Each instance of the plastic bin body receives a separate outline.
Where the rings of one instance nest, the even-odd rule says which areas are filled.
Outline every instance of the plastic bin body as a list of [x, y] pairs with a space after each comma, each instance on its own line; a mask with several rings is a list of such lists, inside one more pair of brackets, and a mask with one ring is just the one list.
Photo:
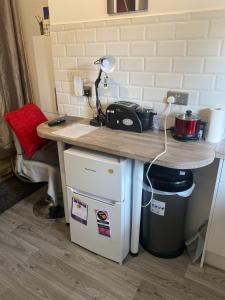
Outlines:
[[[165, 215], [163, 216], [156, 214], [151, 212], [151, 204], [146, 208], [142, 208], [141, 225], [141, 243], [143, 247], [155, 256], [167, 258], [171, 258], [179, 256], [183, 252], [184, 248], [184, 232], [188, 198], [186, 198], [176, 195], [162, 195], [154, 194], [154, 199], [159, 201], [165, 203]], [[147, 191], [143, 191], [143, 203], [147, 203], [150, 199], [151, 193]]]
[[[173, 258], [182, 254], [185, 246], [184, 235], [187, 206], [189, 198], [179, 195], [179, 193], [191, 190], [193, 183], [193, 174], [189, 171], [185, 179], [183, 175], [179, 176], [171, 176], [170, 170], [168, 168], [158, 167], [153, 170], [150, 178], [153, 186], [153, 188], [161, 186], [161, 190], [154, 191], [153, 203], [145, 208], [142, 208], [140, 240], [143, 247], [153, 255], [164, 258]], [[148, 203], [151, 197], [151, 191], [143, 189], [142, 203], [144, 205]], [[165, 168], [166, 171], [162, 177], [162, 173], [158, 175], [158, 172], [163, 172]], [[184, 174], [182, 170], [177, 170], [178, 173]], [[144, 175], [144, 180], [146, 184], [148, 183]], [[182, 181], [182, 191], [180, 186]], [[156, 200], [160, 202], [155, 202]]]

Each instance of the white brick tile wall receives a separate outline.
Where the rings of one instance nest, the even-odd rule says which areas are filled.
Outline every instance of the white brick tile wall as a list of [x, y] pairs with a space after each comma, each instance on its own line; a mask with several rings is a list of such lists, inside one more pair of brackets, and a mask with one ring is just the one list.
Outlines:
[[93, 62], [95, 62], [97, 58], [91, 58], [83, 57], [85, 58], [81, 57], [83, 58], [77, 58], [78, 69], [83, 70], [97, 70], [97, 66], [93, 64], [95, 63]]
[[76, 58], [67, 57], [63, 57], [61, 58], [60, 59], [60, 65], [62, 69], [76, 69], [77, 67], [77, 62]]
[[[88, 80], [86, 81], [94, 82], [96, 79], [98, 75], [99, 71], [98, 72], [96, 68], [96, 71], [86, 70], [85, 71], [86, 75], [85, 76], [87, 77], [84, 77]], [[114, 72], [113, 73], [114, 75]], [[111, 77], [111, 74], [110, 75]]]
[[149, 24], [153, 23], [158, 22], [159, 18], [158, 16], [149, 16], [145, 17], [141, 17], [133, 18], [131, 20], [132, 24]]
[[225, 76], [217, 76], [216, 83], [216, 90], [221, 91], [225, 91]]
[[51, 27], [51, 32], [63, 31], [64, 29], [64, 24], [59, 24], [61, 25], [51, 25], [51, 26], [50, 29]]
[[206, 58], [205, 68], [205, 72], [208, 73], [212, 73], [225, 74], [225, 58], [208, 58], [207, 60]]
[[144, 99], [141, 103], [143, 107], [147, 108], [151, 108], [152, 109], [154, 104], [153, 103], [155, 102], [149, 101], [144, 101]]
[[57, 93], [57, 100], [59, 104], [69, 104], [70, 103], [69, 96], [70, 95], [59, 93]]
[[198, 89], [205, 90], [212, 90], [214, 86], [215, 79], [214, 76], [210, 75], [184, 75], [183, 87], [186, 89], [193, 89], [200, 90]]
[[58, 32], [57, 35], [58, 39], [58, 43], [68, 44], [76, 42], [75, 41], [75, 32], [73, 31], [60, 31], [62, 32]]
[[66, 46], [66, 50], [67, 56], [74, 56], [72, 57], [76, 56], [74, 57], [80, 56], [84, 56], [85, 54], [84, 49], [84, 45], [82, 44], [76, 44], [74, 45], [68, 45]]
[[[103, 109], [107, 109], [106, 108], [111, 101], [111, 103], [117, 101], [119, 100], [116, 98], [111, 97], [113, 96], [107, 97], [101, 96], [100, 98]], [[91, 103], [93, 108], [94, 106], [95, 108], [96, 102], [97, 101], [93, 101]], [[93, 98], [91, 99], [93, 100]]]
[[128, 56], [129, 54], [129, 43], [124, 43], [119, 42], [115, 43], [107, 43], [106, 46], [106, 51], [108, 55], [119, 56]]
[[70, 24], [65, 24], [64, 26], [64, 30], [79, 29], [85, 28], [84, 27], [84, 23], [68, 23]]
[[163, 41], [157, 43], [157, 56], [185, 56], [186, 50], [186, 41]]
[[52, 53], [53, 57], [57, 57], [66, 56], [66, 49], [64, 45], [52, 45]]
[[86, 97], [82, 97], [70, 96], [70, 104], [83, 106], [88, 105], [88, 103]]
[[110, 85], [107, 89], [105, 89], [101, 86], [99, 86], [99, 96], [102, 97], [107, 97], [118, 98], [119, 96], [119, 88], [118, 86], [114, 86]]
[[50, 34], [51, 40], [51, 44], [57, 44], [58, 40], [57, 36], [57, 32], [53, 32], [53, 30]]
[[172, 59], [168, 58], [161, 58], [155, 57], [157, 58], [149, 58], [145, 59], [145, 71], [156, 72], [170, 72], [171, 70], [172, 63]]
[[122, 86], [120, 87], [119, 88], [119, 94], [120, 98], [125, 99], [136, 99], [140, 101], [141, 99], [141, 95], [142, 91], [141, 88], [137, 87], [127, 86]]
[[93, 113], [90, 107], [86, 106], [87, 107], [80, 107], [80, 117], [87, 118], [91, 119], [91, 118], [95, 117], [93, 115]]
[[53, 65], [54, 69], [59, 69], [60, 68], [59, 59], [58, 57], [54, 57], [53, 60]]
[[73, 81], [74, 77], [76, 76], [80, 76], [85, 79], [86, 77], [86, 73], [85, 71], [77, 70], [73, 71], [75, 70], [66, 70], [68, 79], [68, 81]]
[[[109, 84], [116, 85], [128, 85], [129, 83], [129, 73], [127, 72], [114, 72], [108, 75], [109, 77]], [[96, 79], [96, 76], [95, 77]]]
[[56, 82], [57, 81], [65, 81], [69, 80], [68, 76], [68, 72], [64, 70], [55, 70], [54, 73]]
[[218, 10], [213, 10], [205, 11], [195, 12], [191, 13], [191, 18], [194, 19], [210, 19], [225, 18], [225, 10], [223, 9], [216, 9]]
[[207, 36], [208, 30], [209, 22], [202, 21], [200, 22], [193, 22], [177, 23], [176, 26], [176, 38], [179, 39], [189, 39], [204, 38]]
[[203, 59], [201, 58], [175, 58], [173, 62], [173, 70], [174, 72], [183, 73], [201, 73], [201, 71], [203, 67]]
[[166, 40], [173, 39], [174, 37], [175, 28], [174, 24], [153, 24], [146, 27], [146, 39], [149, 40]]
[[63, 104], [63, 110], [66, 115], [75, 116], [80, 116], [80, 110], [79, 106], [65, 104], [64, 106]]
[[104, 27], [105, 26], [105, 22], [103, 21], [97, 21], [95, 22], [88, 22], [84, 23], [84, 28], [91, 28]]
[[222, 41], [213, 39], [214, 40], [197, 40], [189, 41], [188, 44], [188, 55], [191, 56], [218, 56], [219, 54], [220, 49], [221, 45], [221, 42]]
[[131, 72], [130, 75], [130, 83], [131, 85], [140, 86], [153, 86], [154, 82], [154, 75], [152, 73], [142, 72]]
[[162, 112], [166, 106], [164, 101], [168, 90], [184, 91], [189, 93], [189, 101], [187, 107], [174, 106], [175, 112], [182, 112], [189, 108], [196, 112], [201, 109], [208, 107], [225, 107], [225, 10], [214, 10], [210, 11], [144, 17], [136, 16], [123, 19], [111, 19], [103, 21], [63, 24], [52, 26], [51, 38], [58, 104], [60, 112], [79, 116], [92, 117], [92, 112], [85, 97], [75, 97], [73, 89], [73, 75], [79, 75], [85, 80], [85, 84], [91, 85], [93, 94], [91, 101], [95, 106], [95, 95], [94, 82], [98, 76], [99, 66], [94, 65], [94, 61], [105, 54], [116, 56], [116, 70], [109, 75], [109, 88], [105, 91], [101, 82], [99, 89], [100, 98], [105, 108], [109, 103], [120, 99], [133, 101], [148, 107], [153, 106], [158, 113]]
[[222, 54], [221, 52], [222, 56], [225, 56], [225, 41], [224, 39], [222, 49]]
[[144, 60], [141, 58], [121, 58], [120, 61], [120, 69], [123, 71], [140, 71], [144, 70]]
[[133, 56], [154, 56], [155, 54], [156, 45], [155, 42], [148, 42], [144, 41], [146, 42], [132, 42], [130, 45], [130, 54]]
[[100, 57], [106, 54], [106, 49], [105, 44], [93, 43], [91, 44], [86, 44], [85, 47], [85, 52], [86, 56], [100, 56]]
[[[188, 110], [190, 110], [193, 112], [191, 113], [198, 114], [199, 112], [199, 110], [204, 110], [204, 113], [206, 108], [205, 106], [199, 106], [201, 105], [196, 106], [190, 105], [188, 107]], [[187, 110], [187, 107], [186, 106], [183, 106], [175, 105], [175, 110], [173, 111], [177, 114], [185, 113]]]
[[55, 81], [55, 84], [56, 92], [61, 92], [62, 90], [61, 82], [59, 81]]
[[144, 88], [143, 91], [143, 99], [147, 101], [147, 100], [152, 101], [156, 101], [163, 102], [165, 97], [166, 97], [167, 91], [167, 89], [151, 88]]
[[101, 28], [97, 29], [97, 41], [115, 41], [119, 40], [119, 29], [117, 27], [114, 27], [110, 28]]
[[210, 37], [217, 37], [215, 38], [222, 37], [222, 39], [225, 35], [225, 18], [222, 20], [220, 20], [212, 21], [210, 29]]
[[189, 105], [195, 105], [197, 106], [199, 102], [199, 92], [197, 91], [186, 90], [182, 89], [184, 90], [180, 90], [185, 92], [188, 93], [189, 93], [188, 102]]
[[176, 88], [181, 88], [182, 80], [182, 75], [178, 74], [156, 74], [155, 77], [155, 86], [158, 87]]
[[126, 25], [131, 24], [131, 19], [116, 19], [112, 20], [108, 20], [104, 22], [107, 24], [105, 25], [110, 27], [113, 26]]
[[186, 13], [181, 13], [177, 14], [173, 14], [165, 15], [160, 15], [159, 17], [159, 21], [162, 22], [168, 22], [185, 21], [190, 20], [190, 14]]
[[76, 38], [78, 43], [81, 42], [79, 43], [86, 42], [94, 42], [96, 39], [96, 34], [95, 29], [89, 29], [85, 30], [77, 30], [76, 33]]
[[74, 92], [74, 87], [72, 83], [70, 82], [62, 82], [61, 84], [62, 88], [62, 92], [73, 94]]
[[203, 106], [218, 107], [225, 108], [225, 91], [224, 93], [220, 92], [201, 92], [200, 95], [199, 104]]
[[123, 41], [142, 40], [144, 40], [145, 34], [145, 26], [130, 26], [128, 27], [121, 27], [120, 32], [120, 39]]
[[64, 114], [63, 105], [58, 103], [57, 107], [58, 105], [58, 111], [60, 114]]
[[162, 114], [164, 111], [165, 113], [166, 105], [165, 103], [153, 102], [153, 107], [155, 111], [159, 114]]

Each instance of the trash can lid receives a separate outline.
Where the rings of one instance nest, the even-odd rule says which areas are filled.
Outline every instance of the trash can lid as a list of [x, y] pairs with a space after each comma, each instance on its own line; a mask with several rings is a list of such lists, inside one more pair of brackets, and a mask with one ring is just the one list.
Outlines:
[[[156, 165], [152, 165], [152, 167], [151, 167], [148, 175], [152, 185], [154, 189], [166, 192], [181, 192], [190, 189], [193, 184], [193, 174], [191, 170], [178, 169], [174, 169], [160, 166]], [[146, 175], [147, 170], [149, 166], [149, 162], [145, 164], [144, 173], [144, 183], [148, 185], [149, 185]]]

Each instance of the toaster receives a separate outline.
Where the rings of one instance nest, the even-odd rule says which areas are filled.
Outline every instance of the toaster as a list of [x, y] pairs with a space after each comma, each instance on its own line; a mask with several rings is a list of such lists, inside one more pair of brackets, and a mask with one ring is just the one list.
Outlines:
[[146, 130], [152, 129], [153, 125], [153, 118], [156, 113], [154, 113], [153, 109], [145, 108], [140, 107], [138, 104], [132, 102], [126, 101], [119, 101], [109, 105], [106, 110], [106, 126], [112, 129], [131, 131], [138, 132], [142, 132]]

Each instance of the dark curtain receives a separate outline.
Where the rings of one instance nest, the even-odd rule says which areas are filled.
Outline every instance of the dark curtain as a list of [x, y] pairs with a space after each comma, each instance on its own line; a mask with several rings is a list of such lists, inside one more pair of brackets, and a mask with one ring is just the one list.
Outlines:
[[28, 75], [28, 71], [26, 62], [24, 49], [19, 19], [16, 3], [17, 0], [0, 0], [0, 149], [9, 148], [11, 147], [11, 137], [3, 117], [6, 112], [17, 109], [32, 100], [32, 95]]

